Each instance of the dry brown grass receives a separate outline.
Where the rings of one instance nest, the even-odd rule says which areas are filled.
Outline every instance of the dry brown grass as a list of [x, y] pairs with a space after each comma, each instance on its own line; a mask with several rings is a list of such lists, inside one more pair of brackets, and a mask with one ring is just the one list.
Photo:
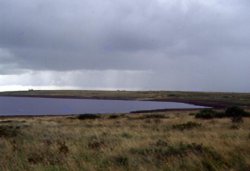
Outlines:
[[[246, 170], [250, 170], [250, 118], [244, 118], [244, 122], [234, 126], [229, 118], [206, 120], [195, 119], [191, 112], [163, 112], [155, 114], [143, 114], [124, 115], [111, 119], [109, 115], [102, 116], [101, 118], [93, 119], [80, 120], [75, 117], [48, 117], [26, 118], [4, 118], [0, 119], [0, 127], [6, 129], [19, 127], [15, 133], [10, 136], [2, 135], [0, 138], [0, 170], [90, 170]], [[184, 124], [190, 122], [201, 124], [199, 126], [186, 129], [175, 129], [175, 125]]]

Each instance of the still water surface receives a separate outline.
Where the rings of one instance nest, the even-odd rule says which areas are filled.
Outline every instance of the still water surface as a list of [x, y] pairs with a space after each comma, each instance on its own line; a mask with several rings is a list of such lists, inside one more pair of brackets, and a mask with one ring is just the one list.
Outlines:
[[143, 101], [121, 100], [106, 100], [84, 99], [76, 99], [54, 98], [48, 98], [26, 97], [0, 97], [0, 116], [7, 115], [11, 116], [16, 115], [60, 115], [75, 114], [98, 113], [122, 113], [135, 111], [142, 110], [169, 109], [180, 109], [199, 108], [203, 108], [202, 106], [198, 106], [189, 104], [172, 102], [163, 102]]

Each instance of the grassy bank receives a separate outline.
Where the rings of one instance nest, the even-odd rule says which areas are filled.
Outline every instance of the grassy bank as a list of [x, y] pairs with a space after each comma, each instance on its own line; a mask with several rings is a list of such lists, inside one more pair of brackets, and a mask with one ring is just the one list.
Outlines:
[[238, 123], [232, 123], [231, 118], [202, 119], [198, 119], [193, 115], [199, 111], [173, 111], [169, 112], [163, 112], [142, 114], [106, 115], [95, 117], [83, 116], [79, 117], [54, 117], [0, 118], [0, 170], [88, 170], [181, 170], [239, 170], [246, 171], [250, 170], [250, 118], [244, 118], [244, 122]]
[[0, 92], [0, 96], [29, 96], [46, 97], [79, 98], [102, 99], [114, 99], [137, 100], [149, 100], [166, 101], [181, 102], [185, 102], [198, 105], [202, 105], [216, 107], [220, 107], [237, 106], [246, 107], [250, 108], [250, 93], [222, 93], [200, 92], [188, 92], [166, 91], [98, 91], [76, 90], [41, 90], [43, 91], [35, 90], [29, 91], [4, 92]]

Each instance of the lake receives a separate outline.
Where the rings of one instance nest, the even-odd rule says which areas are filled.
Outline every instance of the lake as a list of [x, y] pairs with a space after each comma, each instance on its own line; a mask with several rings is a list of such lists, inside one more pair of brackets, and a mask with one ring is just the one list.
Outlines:
[[135, 111], [146, 110], [169, 109], [183, 109], [200, 108], [204, 108], [201, 106], [193, 105], [184, 103], [168, 102], [143, 101], [121, 100], [107, 100], [85, 99], [78, 99], [56, 98], [49, 98], [27, 97], [0, 97], [0, 116], [28, 115], [64, 115], [75, 114], [98, 113], [125, 113]]

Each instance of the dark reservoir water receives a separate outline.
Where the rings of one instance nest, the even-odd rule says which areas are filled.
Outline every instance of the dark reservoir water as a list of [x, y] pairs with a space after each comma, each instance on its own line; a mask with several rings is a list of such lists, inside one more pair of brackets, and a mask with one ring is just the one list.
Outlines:
[[26, 97], [0, 97], [0, 116], [27, 115], [60, 115], [75, 114], [98, 113], [122, 113], [143, 110], [169, 109], [180, 109], [199, 108], [203, 108], [202, 106], [198, 106], [184, 103], [166, 102], [139, 101], [117, 100], [105, 100], [83, 99], [76, 99], [54, 98], [48, 98]]

